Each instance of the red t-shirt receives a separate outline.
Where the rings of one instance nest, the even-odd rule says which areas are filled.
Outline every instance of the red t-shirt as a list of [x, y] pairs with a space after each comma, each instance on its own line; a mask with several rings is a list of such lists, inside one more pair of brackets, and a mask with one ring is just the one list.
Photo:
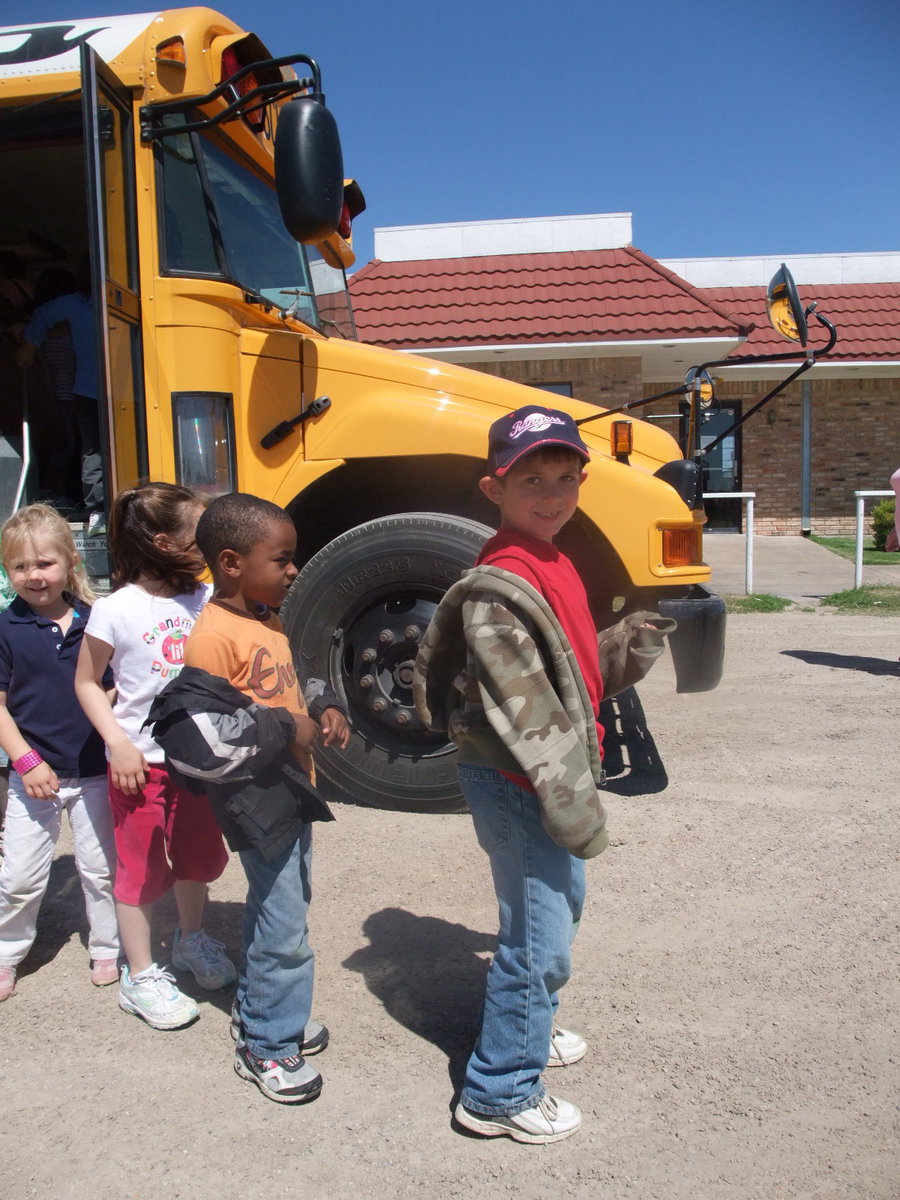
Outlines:
[[[577, 659], [596, 719], [603, 694], [603, 684], [600, 672], [596, 630], [590, 611], [584, 585], [571, 560], [553, 544], [502, 528], [496, 535], [486, 541], [477, 558], [476, 565], [490, 565], [502, 568], [518, 575], [535, 588], [545, 599], [554, 613], [569, 641]], [[602, 751], [604, 728], [597, 722], [598, 740]], [[516, 776], [515, 781], [530, 787], [528, 781]]]

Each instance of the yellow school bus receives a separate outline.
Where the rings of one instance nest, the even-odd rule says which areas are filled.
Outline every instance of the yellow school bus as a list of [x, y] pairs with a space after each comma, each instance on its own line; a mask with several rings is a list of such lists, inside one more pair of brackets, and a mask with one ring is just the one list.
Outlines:
[[[299, 576], [282, 614], [307, 673], [328, 677], [351, 711], [355, 736], [346, 754], [324, 753], [321, 773], [328, 788], [368, 803], [414, 807], [452, 803], [456, 788], [452, 749], [420, 727], [409, 682], [416, 645], [442, 592], [471, 562], [493, 519], [478, 489], [489, 424], [500, 415], [534, 399], [534, 390], [457, 367], [360, 344], [356, 339], [344, 272], [353, 262], [349, 221], [365, 205], [359, 187], [346, 181], [336, 126], [324, 102], [319, 66], [307, 53], [271, 54], [254, 35], [207, 7], [0, 29], [0, 243], [63, 256], [69, 266], [89, 252], [97, 323], [108, 495], [145, 477], [186, 483], [209, 495], [240, 489], [274, 500], [297, 524]], [[593, 457], [580, 508], [563, 541], [585, 578], [598, 626], [638, 607], [658, 609], [680, 621], [672, 646], [680, 691], [711, 689], [721, 677], [725, 606], [708, 588], [709, 571], [703, 562], [699, 471], [667, 434], [648, 423], [601, 416], [581, 427]], [[599, 410], [576, 399], [553, 398], [578, 419], [597, 418]]]

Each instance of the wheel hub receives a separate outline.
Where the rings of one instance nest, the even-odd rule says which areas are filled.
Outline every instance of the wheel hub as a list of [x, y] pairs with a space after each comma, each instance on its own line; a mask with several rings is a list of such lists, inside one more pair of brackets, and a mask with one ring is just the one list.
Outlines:
[[342, 633], [342, 672], [345, 689], [356, 718], [363, 717], [382, 730], [397, 734], [402, 730], [404, 739], [417, 732], [425, 733], [413, 703], [412, 686], [418, 646], [436, 608], [435, 601], [410, 595], [401, 595], [380, 603], [359, 615]]

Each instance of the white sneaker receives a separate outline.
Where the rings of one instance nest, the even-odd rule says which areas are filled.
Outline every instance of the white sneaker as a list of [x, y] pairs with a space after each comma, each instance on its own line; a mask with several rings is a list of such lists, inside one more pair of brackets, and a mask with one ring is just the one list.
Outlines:
[[217, 990], [225, 987], [237, 980], [237, 971], [233, 963], [224, 953], [224, 943], [209, 937], [202, 929], [193, 934], [182, 936], [180, 929], [175, 929], [171, 963], [178, 969], [192, 972], [198, 984], [207, 990]]
[[455, 1117], [458, 1123], [471, 1131], [486, 1137], [507, 1136], [519, 1142], [534, 1144], [545, 1144], [561, 1140], [575, 1133], [581, 1126], [582, 1116], [578, 1107], [564, 1100], [545, 1095], [536, 1106], [513, 1116], [481, 1114], [468, 1109], [459, 1103], [455, 1111]]
[[554, 1026], [551, 1037], [548, 1067], [566, 1066], [577, 1062], [583, 1058], [587, 1052], [587, 1044], [583, 1037], [577, 1033]]
[[183, 1027], [199, 1017], [199, 1008], [193, 1000], [179, 991], [171, 974], [153, 962], [150, 967], [132, 977], [128, 966], [123, 967], [120, 975], [118, 1003], [122, 1010], [140, 1017], [153, 1028], [167, 1030]]

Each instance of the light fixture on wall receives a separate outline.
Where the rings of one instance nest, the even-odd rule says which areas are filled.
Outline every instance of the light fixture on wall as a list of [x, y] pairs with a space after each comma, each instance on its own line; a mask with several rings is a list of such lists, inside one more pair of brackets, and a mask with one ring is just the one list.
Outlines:
[[778, 417], [777, 407], [773, 406], [768, 411], [766, 415], [766, 419], [769, 426], [771, 429], [776, 424]]

